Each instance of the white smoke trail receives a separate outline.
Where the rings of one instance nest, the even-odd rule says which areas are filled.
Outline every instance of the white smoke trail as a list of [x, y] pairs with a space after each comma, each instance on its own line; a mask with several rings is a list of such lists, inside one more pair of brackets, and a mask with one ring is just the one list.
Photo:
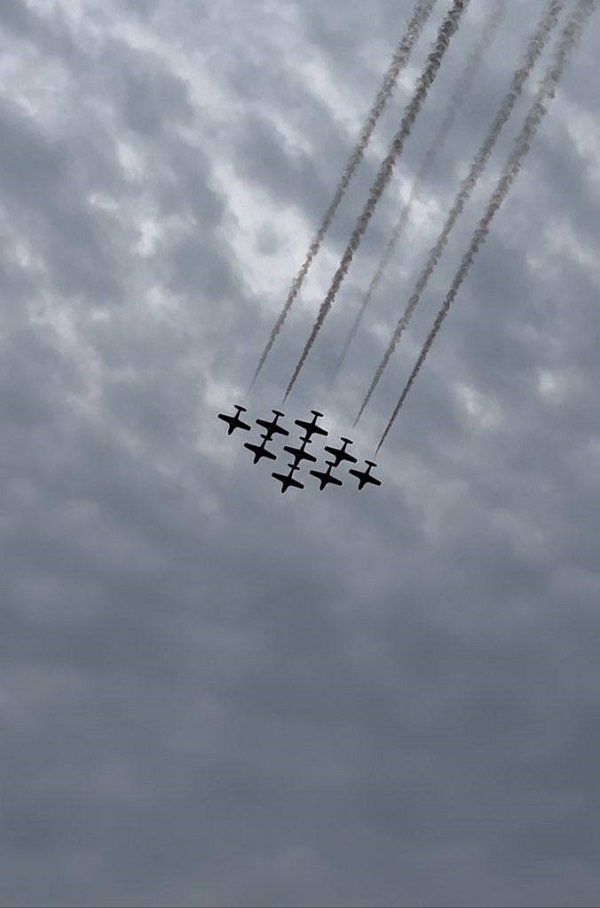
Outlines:
[[553, 97], [568, 56], [578, 42], [587, 19], [595, 9], [598, 0], [578, 0], [576, 7], [570, 16], [561, 34], [560, 40], [552, 61], [541, 82], [524, 124], [485, 211], [477, 226], [470, 245], [463, 258], [414, 367], [387, 424], [376, 450], [379, 451], [393, 424], [423, 364], [447, 314], [480, 248], [487, 238], [491, 222], [502, 204], [519, 172], [541, 122], [547, 111], [547, 104]]
[[400, 319], [395, 328], [389, 343], [380, 362], [359, 410], [354, 425], [358, 423], [410, 319], [431, 276], [437, 265], [448, 242], [453, 228], [476, 185], [485, 167], [500, 133], [507, 121], [522, 91], [524, 85], [534, 65], [549, 39], [564, 4], [564, 0], [549, 0], [538, 25], [529, 42], [522, 61], [513, 75], [509, 89], [500, 106], [499, 110], [485, 139], [475, 156], [469, 172], [461, 183], [456, 197], [441, 231], [418, 278], [413, 292]]
[[493, 40], [506, 11], [506, 0], [496, 0], [496, 3], [482, 30], [480, 37], [457, 81], [450, 100], [446, 106], [446, 112], [423, 159], [417, 175], [414, 180], [407, 200], [379, 262], [353, 322], [338, 360], [332, 378], [332, 383], [335, 381], [372, 298], [394, 254], [397, 244], [410, 217], [414, 204], [418, 199], [435, 159], [441, 150], [452, 127], [463, 102], [468, 94], [483, 57]]
[[250, 385], [250, 389], [254, 386], [275, 341], [296, 298], [313, 261], [333, 220], [338, 207], [357, 168], [363, 157], [374, 130], [387, 102], [393, 93], [401, 70], [406, 66], [413, 48], [437, 0], [419, 0], [403, 35], [394, 53], [390, 64], [349, 158], [340, 181], [336, 188], [331, 202], [323, 216], [321, 223], [308, 249], [304, 260], [290, 287], [283, 308], [276, 321], [266, 345], [262, 353]]
[[451, 39], [457, 29], [462, 15], [468, 7], [470, 0], [454, 0], [453, 4], [440, 27], [434, 47], [428, 57], [424, 70], [418, 80], [415, 91], [387, 154], [370, 189], [369, 196], [350, 238], [330, 287], [316, 317], [313, 327], [285, 392], [284, 401], [286, 400], [295, 383], [318, 333], [321, 328], [350, 265], [378, 202], [391, 177], [396, 159], [400, 155], [411, 129], [433, 83]]

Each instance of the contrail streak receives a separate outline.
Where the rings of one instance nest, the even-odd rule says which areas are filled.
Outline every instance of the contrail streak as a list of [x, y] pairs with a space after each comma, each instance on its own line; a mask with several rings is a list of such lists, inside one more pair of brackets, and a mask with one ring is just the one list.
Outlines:
[[377, 266], [369, 286], [358, 310], [336, 365], [332, 379], [334, 383], [346, 357], [349, 349], [361, 323], [364, 315], [387, 267], [394, 254], [398, 241], [411, 215], [413, 206], [421, 193], [423, 184], [453, 125], [461, 105], [469, 91], [482, 59], [493, 40], [506, 11], [506, 0], [496, 0], [496, 4], [484, 26], [478, 41], [456, 83], [445, 114], [425, 155], [400, 216]]
[[461, 15], [468, 9], [469, 0], [454, 0], [453, 5], [443, 21], [433, 48], [428, 57], [426, 65], [417, 82], [417, 86], [388, 152], [371, 187], [367, 201], [352, 233], [330, 287], [320, 308], [308, 339], [285, 392], [284, 400], [286, 400], [302, 368], [317, 335], [320, 330], [352, 261], [355, 252], [374, 212], [376, 205], [391, 177], [396, 159], [400, 154], [417, 116], [435, 79], [440, 66], [451, 39], [458, 27]]
[[437, 0], [419, 0], [404, 33], [394, 53], [390, 64], [348, 160], [341, 179], [334, 193], [332, 200], [323, 217], [321, 224], [308, 249], [304, 260], [290, 287], [282, 310], [275, 323], [268, 341], [262, 353], [250, 385], [251, 390], [261, 371], [273, 345], [296, 298], [312, 263], [319, 250], [326, 233], [333, 220], [335, 213], [358, 166], [362, 159], [378, 120], [395, 88], [400, 71], [406, 66], [413, 48]]
[[544, 10], [540, 21], [529, 42], [522, 61], [513, 75], [509, 89], [502, 102], [497, 114], [485, 139], [476, 154], [468, 174], [460, 184], [458, 192], [442, 229], [417, 280], [415, 288], [394, 331], [369, 387], [356, 418], [354, 425], [358, 423], [410, 319], [431, 276], [437, 265], [448, 242], [452, 230], [481, 175], [484, 169], [499, 135], [507, 121], [520, 95], [524, 85], [537, 59], [547, 43], [564, 4], [564, 0], [550, 0]]
[[512, 151], [489, 201], [485, 212], [478, 224], [469, 247], [462, 260], [419, 356], [388, 422], [376, 450], [379, 451], [397, 416], [414, 382], [450, 308], [480, 248], [487, 238], [491, 222], [505, 199], [515, 179], [530, 148], [532, 141], [547, 110], [547, 106], [554, 94], [568, 56], [578, 42], [586, 20], [594, 10], [598, 0], [579, 0], [562, 32], [554, 57], [541, 82], [522, 129], [516, 140]]

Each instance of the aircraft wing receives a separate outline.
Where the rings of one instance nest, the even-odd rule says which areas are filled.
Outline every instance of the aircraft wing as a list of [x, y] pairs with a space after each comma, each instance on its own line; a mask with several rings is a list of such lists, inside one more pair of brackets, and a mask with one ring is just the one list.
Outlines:
[[291, 486], [301, 489], [305, 486], [297, 480], [293, 479], [290, 474], [282, 474], [274, 472], [275, 473], [270, 474], [279, 481], [282, 485], [281, 493], [283, 493]]
[[261, 457], [266, 457], [273, 460], [277, 460], [277, 455], [262, 445], [257, 445], [250, 443], [245, 443], [244, 446], [245, 447], [253, 452], [255, 456], [255, 464]]
[[309, 453], [301, 448], [288, 445], [289, 446], [284, 446], [284, 450], [295, 456], [297, 460], [307, 460], [312, 462], [316, 462], [317, 458], [313, 455]]
[[320, 485], [320, 489], [323, 490], [327, 484], [331, 483], [340, 486], [342, 485], [342, 481], [335, 477], [329, 472], [315, 470], [311, 470], [309, 473], [319, 479]]

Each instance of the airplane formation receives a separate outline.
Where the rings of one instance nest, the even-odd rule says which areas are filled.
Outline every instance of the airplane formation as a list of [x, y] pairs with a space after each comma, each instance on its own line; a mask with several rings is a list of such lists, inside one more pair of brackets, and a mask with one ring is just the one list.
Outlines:
[[[421, 70], [405, 100], [402, 117], [372, 179], [353, 226], [316, 311], [311, 313], [303, 347], [293, 344], [295, 364], [290, 362], [287, 383], [272, 375], [273, 389], [285, 405], [301, 374], [310, 367], [311, 353], [333, 308], [350, 307], [356, 294], [342, 291], [384, 193], [388, 191], [410, 135], [422, 122], [422, 113], [435, 82], [452, 88], [436, 102], [442, 115], [420, 161], [405, 163], [407, 176], [414, 164], [415, 176], [370, 279], [360, 292], [362, 299], [349, 323], [345, 339], [336, 352], [333, 331], [322, 349], [322, 367], [329, 357], [333, 369], [313, 372], [313, 383], [321, 382], [328, 371], [331, 387], [358, 347], [358, 339], [377, 300], [377, 291], [400, 243], [404, 242], [407, 263], [414, 258], [405, 232], [424, 193], [432, 192], [431, 178], [446, 142], [457, 139], [461, 160], [470, 160], [468, 167], [455, 167], [459, 179], [448, 198], [448, 207], [440, 203], [440, 221], [434, 229], [435, 240], [406, 289], [413, 292], [396, 299], [397, 317], [356, 410], [353, 426], [357, 425], [380, 385], [413, 318], [438, 267], [473, 196], [479, 195], [480, 183], [489, 179], [491, 190], [447, 287], [412, 368], [408, 372], [377, 444], [374, 456], [380, 451], [407, 399], [476, 259], [490, 235], [491, 227], [525, 163], [565, 68], [600, 0], [540, 0], [531, 30], [519, 37], [518, 57], [507, 75], [508, 80], [478, 145], [471, 150], [457, 138], [462, 105], [471, 103], [480, 67], [486, 63], [492, 43], [516, 30], [510, 0], [492, 0], [476, 4], [479, 10], [474, 19], [469, 18], [470, 0], [414, 0], [413, 8], [342, 171], [289, 286], [257, 362], [247, 393], [252, 391], [284, 329], [291, 331], [290, 312], [300, 302], [302, 288], [337, 216], [337, 212], [365, 156], [379, 120], [411, 58], [413, 48], [422, 41], [430, 15], [439, 20]], [[302, 465], [322, 488], [340, 483], [339, 468], [343, 464], [363, 489], [366, 484], [380, 484], [371, 474], [375, 464], [367, 460], [360, 470], [346, 450], [351, 441], [342, 439], [339, 450], [324, 449], [333, 456], [321, 469], [308, 449], [309, 437], [298, 446], [286, 445], [284, 450], [292, 456], [288, 473], [273, 473], [283, 488], [303, 486], [297, 477]], [[458, 33], [474, 32], [469, 44], [461, 43], [454, 71], [446, 68], [445, 58]], [[505, 144], [505, 128], [518, 119], [504, 160], [498, 158], [497, 143]], [[262, 437], [263, 444], [246, 445], [256, 456], [269, 458], [268, 438]], [[329, 256], [337, 250], [337, 240], [329, 249]], [[495, 175], [485, 176], [492, 162]]]
[[[319, 411], [311, 410], [312, 420], [296, 419], [293, 423], [303, 430], [296, 445], [289, 444], [283, 446], [283, 451], [291, 455], [291, 462], [287, 463], [288, 472], [272, 471], [271, 476], [281, 483], [281, 492], [285, 493], [289, 488], [303, 489], [305, 484], [293, 475], [300, 472], [304, 463], [317, 464], [318, 458], [306, 448], [313, 443], [313, 436], [324, 438], [330, 433], [317, 422], [324, 416]], [[332, 471], [339, 469], [342, 464], [357, 464], [358, 460], [346, 449], [353, 443], [349, 438], [341, 437], [339, 447], [328, 445], [324, 446], [324, 451], [331, 455], [333, 459], [325, 460], [325, 469], [309, 469], [308, 473], [317, 479], [321, 492], [329, 485], [342, 486], [344, 481]], [[254, 465], [262, 459], [277, 460], [277, 455], [268, 445], [277, 436], [289, 437], [290, 431], [279, 422], [285, 416], [281, 411], [273, 410], [273, 418], [269, 420], [263, 419], [255, 420], [256, 425], [264, 430], [259, 437], [261, 443], [245, 442], [244, 447], [252, 452]], [[242, 419], [241, 414], [247, 412], [246, 408], [240, 405], [235, 405], [233, 414], [218, 413], [218, 418], [227, 424], [227, 434], [231, 435], [236, 429], [243, 431], [251, 431], [251, 426]], [[365, 460], [366, 468], [361, 470], [354, 467], [347, 472], [358, 479], [358, 489], [362, 490], [367, 483], [380, 487], [381, 481], [370, 473], [377, 463]]]

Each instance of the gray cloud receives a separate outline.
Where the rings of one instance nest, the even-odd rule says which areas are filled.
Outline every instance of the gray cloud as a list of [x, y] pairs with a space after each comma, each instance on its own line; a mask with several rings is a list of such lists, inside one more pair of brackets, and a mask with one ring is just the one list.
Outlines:
[[[0, 829], [0, 902], [9, 905], [595, 905], [598, 891], [598, 529], [597, 211], [595, 58], [599, 24], [593, 18], [525, 166], [468, 278], [380, 463], [382, 490], [335, 489], [284, 496], [214, 417], [245, 385], [398, 36], [397, 4], [303, 4], [0, 3], [1, 249], [0, 411], [2, 422], [0, 705], [4, 791]], [[288, 411], [291, 419], [319, 401], [335, 430], [346, 433], [365, 380], [381, 352], [473, 150], [478, 145], [541, 5], [519, 3], [489, 54], [471, 104], [459, 121], [338, 390], [327, 399], [324, 384], [398, 207], [394, 201], [418, 167], [470, 35], [459, 36], [399, 170]], [[341, 211], [321, 260], [248, 408], [251, 419], [275, 406], [410, 88], [407, 82], [385, 115], [378, 139]], [[356, 441], [360, 457], [369, 455], [486, 201], [487, 183], [465, 216]], [[440, 7], [415, 53], [413, 80], [443, 13]], [[527, 98], [490, 167], [496, 175], [526, 107]], [[480, 25], [488, 0], [473, 1], [466, 28]]]

